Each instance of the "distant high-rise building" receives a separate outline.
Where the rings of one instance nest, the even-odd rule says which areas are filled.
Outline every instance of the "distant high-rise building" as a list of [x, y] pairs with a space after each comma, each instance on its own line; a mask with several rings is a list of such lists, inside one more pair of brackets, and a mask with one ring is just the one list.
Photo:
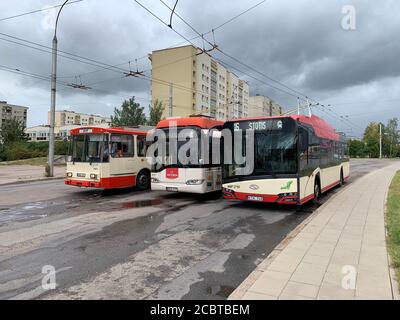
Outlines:
[[0, 129], [2, 125], [2, 124], [6, 122], [8, 120], [15, 119], [21, 122], [25, 128], [27, 125], [27, 113], [29, 108], [27, 107], [9, 104], [5, 101], [0, 101], [0, 113], [1, 117], [0, 124]]
[[[106, 125], [111, 125], [111, 117], [105, 117], [97, 115], [91, 115], [82, 113], [78, 113], [73, 111], [64, 110], [62, 111], [56, 111], [55, 116], [55, 127], [60, 127], [73, 125], [78, 126]], [[50, 123], [50, 111], [48, 114], [48, 123]]]
[[[158, 100], [162, 102], [165, 108], [163, 116], [166, 117], [187, 116], [195, 114], [200, 114], [209, 116], [220, 120], [224, 120], [244, 117], [248, 117], [249, 91], [249, 87], [247, 83], [228, 70], [221, 64], [215, 60], [208, 54], [197, 48], [191, 45], [154, 51], [150, 56], [152, 63], [152, 83], [151, 87], [152, 95], [152, 101]], [[172, 108], [170, 108], [170, 94], [172, 91]]]
[[283, 108], [278, 104], [269, 98], [265, 96], [258, 95], [256, 96], [250, 96], [249, 101], [249, 117], [272, 116], [278, 116], [283, 114]]

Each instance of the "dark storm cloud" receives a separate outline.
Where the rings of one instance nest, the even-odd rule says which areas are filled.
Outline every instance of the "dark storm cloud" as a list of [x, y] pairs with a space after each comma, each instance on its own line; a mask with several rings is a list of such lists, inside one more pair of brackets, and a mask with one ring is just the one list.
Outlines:
[[[396, 98], [397, 89], [386, 92], [383, 83], [390, 83], [390, 88], [398, 88], [400, 69], [400, 45], [397, 41], [400, 23], [396, 16], [400, 8], [400, 1], [388, 0], [381, 1], [329, 0], [270, 0], [215, 32], [216, 41], [221, 49], [262, 72], [310, 96], [329, 101], [377, 100], [384, 95]], [[145, 11], [133, 1], [86, 0], [64, 8], [60, 22], [58, 36], [60, 49], [112, 65], [124, 63], [121, 68], [128, 71], [129, 67], [127, 61], [132, 60], [132, 69], [136, 69], [135, 58], [142, 57], [154, 50], [181, 43], [182, 39]], [[123, 74], [108, 70], [87, 74], [100, 68], [60, 57], [59, 62], [59, 81], [72, 82], [78, 81], [93, 86], [94, 90], [86, 92], [79, 92], [59, 86], [59, 102], [73, 107], [75, 102], [83, 112], [88, 110], [110, 113], [113, 105], [117, 105], [122, 98], [134, 95], [147, 99], [150, 93], [149, 82], [131, 78], [122, 79]], [[176, 11], [203, 34], [259, 1], [224, 0], [216, 1], [180, 0]], [[0, 64], [16, 67], [31, 72], [46, 75], [50, 75], [50, 55], [0, 41]], [[45, 14], [41, 13], [21, 18], [0, 22], [0, 31], [51, 46], [52, 30], [44, 29], [42, 23]], [[48, 82], [11, 75], [0, 72], [0, 99], [4, 96], [18, 97], [21, 88], [28, 87], [35, 93], [32, 104], [45, 106], [48, 102]], [[20, 1], [2, 0], [0, 4], [1, 17], [60, 3], [58, 1]], [[239, 72], [234, 72], [250, 81], [251, 92], [269, 95], [287, 107], [296, 105], [295, 98], [257, 82]], [[356, 8], [357, 18], [356, 31], [345, 31], [341, 25], [343, 6], [351, 4]], [[142, 2], [168, 23], [170, 14], [160, 1], [143, 1]], [[238, 64], [215, 50], [212, 55], [266, 82], [270, 81]], [[181, 33], [190, 38], [197, 35], [175, 16], [172, 24]], [[138, 61], [138, 69], [148, 70], [150, 65], [146, 57]], [[357, 106], [352, 112], [356, 113], [364, 106]], [[203, 42], [196, 39], [195, 44], [201, 47]], [[368, 118], [360, 120], [360, 125], [364, 125]], [[168, 4], [173, 5], [176, 1], [168, 0]], [[213, 41], [212, 35], [208, 35], [208, 40]], [[79, 78], [73, 77], [80, 74], [86, 74]], [[144, 106], [149, 103], [143, 100]]]

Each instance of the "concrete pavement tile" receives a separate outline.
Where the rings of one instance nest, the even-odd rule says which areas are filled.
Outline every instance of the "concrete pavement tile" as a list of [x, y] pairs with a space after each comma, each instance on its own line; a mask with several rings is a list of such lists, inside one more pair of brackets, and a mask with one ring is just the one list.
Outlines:
[[329, 264], [330, 258], [331, 257], [325, 257], [313, 255], [309, 253], [307, 253], [303, 259], [302, 262], [314, 264], [319, 265], [326, 266]]
[[370, 300], [392, 300], [393, 298], [391, 290], [379, 288], [371, 287], [362, 287], [357, 285], [356, 288], [356, 295], [357, 299]]
[[294, 273], [293, 274], [291, 278], [291, 281], [314, 285], [319, 286], [321, 283], [323, 279], [325, 273], [326, 267], [324, 266], [302, 262], [301, 262]]
[[291, 262], [278, 261], [274, 260], [267, 268], [267, 270], [275, 271], [292, 274], [296, 269], [299, 263], [299, 262], [294, 260]]
[[307, 253], [311, 255], [325, 257], [330, 257], [334, 251], [335, 245], [330, 243], [323, 243], [315, 242], [310, 248], [308, 252]]
[[289, 281], [284, 289], [281, 294], [280, 298], [283, 296], [297, 296], [309, 298], [314, 299], [317, 297], [319, 286], [317, 286]]
[[242, 300], [277, 300], [278, 298], [277, 296], [273, 296], [264, 294], [256, 293], [257, 292], [248, 291], [242, 298]]
[[262, 274], [260, 278], [256, 280], [256, 281], [250, 289], [250, 291], [258, 293], [265, 294], [273, 296], [279, 296], [286, 284], [289, 280], [291, 274], [272, 271], [267, 270]]
[[337, 265], [358, 265], [359, 259], [359, 253], [357, 252], [339, 247], [340, 248], [336, 248], [331, 258], [330, 263], [330, 264]]
[[323, 282], [319, 291], [317, 298], [319, 300], [354, 300], [355, 294], [355, 290], [347, 290], [340, 286], [333, 284], [325, 282]]
[[284, 294], [279, 297], [279, 300], [284, 300], [288, 301], [293, 300], [315, 300], [312, 298], [299, 296], [286, 294]]

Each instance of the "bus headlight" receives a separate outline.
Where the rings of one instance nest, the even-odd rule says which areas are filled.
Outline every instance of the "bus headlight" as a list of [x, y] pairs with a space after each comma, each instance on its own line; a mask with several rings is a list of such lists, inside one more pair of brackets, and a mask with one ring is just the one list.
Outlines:
[[152, 179], [151, 177], [151, 183], [158, 183], [161, 181], [158, 179], [153, 177]]
[[68, 179], [69, 178], [73, 177], [73, 173], [72, 172], [68, 172], [67, 175]]
[[193, 179], [186, 181], [186, 184], [189, 185], [199, 185], [203, 184], [205, 180], [203, 179]]
[[90, 174], [90, 179], [97, 180], [97, 176], [98, 178], [97, 174]]

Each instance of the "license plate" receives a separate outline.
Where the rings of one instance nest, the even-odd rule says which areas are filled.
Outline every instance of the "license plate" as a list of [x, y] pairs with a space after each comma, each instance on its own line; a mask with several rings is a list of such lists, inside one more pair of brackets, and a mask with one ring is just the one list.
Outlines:
[[77, 173], [77, 177], [81, 177], [82, 178], [86, 177], [86, 174], [82, 173]]
[[178, 192], [178, 188], [174, 187], [168, 187], [167, 186], [166, 191], [174, 192]]
[[248, 196], [247, 200], [248, 199], [250, 201], [256, 201], [263, 202], [263, 197], [252, 196]]

